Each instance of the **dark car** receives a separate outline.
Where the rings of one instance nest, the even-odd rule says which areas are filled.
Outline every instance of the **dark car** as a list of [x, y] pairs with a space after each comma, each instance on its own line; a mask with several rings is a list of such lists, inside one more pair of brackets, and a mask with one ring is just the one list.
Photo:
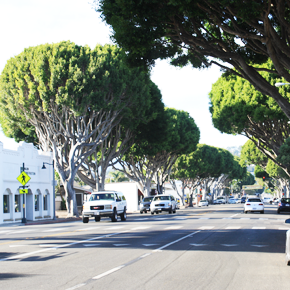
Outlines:
[[241, 199], [241, 203], [245, 203], [246, 201], [246, 197], [242, 197]]
[[290, 212], [290, 198], [282, 198], [280, 203], [278, 205], [277, 213], [279, 214], [281, 212]]
[[143, 198], [143, 199], [140, 204], [140, 213], [142, 214], [143, 212], [147, 213], [147, 211], [150, 211], [150, 205], [154, 196], [150, 196]]

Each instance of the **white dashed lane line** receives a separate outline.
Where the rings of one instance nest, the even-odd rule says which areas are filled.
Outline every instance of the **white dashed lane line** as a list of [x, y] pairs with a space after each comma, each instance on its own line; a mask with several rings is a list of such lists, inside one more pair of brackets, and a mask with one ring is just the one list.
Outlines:
[[149, 256], [154, 253], [162, 252], [162, 250], [170, 246], [196, 234], [200, 232], [201, 231], [196, 231], [181, 238], [167, 244], [154, 250], [153, 249], [151, 253], [146, 253], [135, 259], [127, 263], [111, 269], [94, 277], [90, 279], [86, 282], [81, 284], [79, 284], [65, 290], [71, 290], [79, 288], [87, 285], [92, 280], [97, 280], [109, 275], [117, 271], [121, 270], [121, 269]]
[[184, 226], [168, 226], [170, 227], [166, 227], [165, 230], [173, 230], [182, 228]]
[[214, 226], [203, 226], [198, 228], [201, 230], [209, 230], [214, 228]]

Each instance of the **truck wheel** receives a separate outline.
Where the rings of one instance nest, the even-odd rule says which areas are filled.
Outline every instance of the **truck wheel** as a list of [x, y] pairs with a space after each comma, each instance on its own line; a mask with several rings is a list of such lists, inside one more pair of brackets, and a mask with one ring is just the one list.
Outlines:
[[95, 221], [98, 222], [102, 219], [101, 218], [100, 216], [95, 216]]
[[88, 223], [89, 222], [89, 218], [88, 217], [84, 217], [83, 215], [82, 219], [83, 223]]
[[123, 212], [120, 216], [122, 221], [126, 221], [127, 216], [126, 213], [126, 207], [125, 207]]
[[117, 222], [117, 213], [116, 208], [114, 208], [112, 217], [111, 218], [112, 222]]

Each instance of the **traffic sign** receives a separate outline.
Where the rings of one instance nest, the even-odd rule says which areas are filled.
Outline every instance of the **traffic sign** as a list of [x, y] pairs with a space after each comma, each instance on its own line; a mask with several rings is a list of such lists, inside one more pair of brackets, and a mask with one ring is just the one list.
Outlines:
[[28, 189], [19, 189], [19, 193], [22, 194], [28, 194]]
[[17, 178], [18, 181], [24, 186], [31, 178], [23, 171]]

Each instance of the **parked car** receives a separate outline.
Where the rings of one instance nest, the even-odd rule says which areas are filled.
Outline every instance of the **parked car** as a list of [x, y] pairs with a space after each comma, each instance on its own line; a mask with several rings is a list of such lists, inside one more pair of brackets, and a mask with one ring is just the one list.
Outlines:
[[241, 203], [241, 198], [237, 198], [239, 199], [236, 199], [236, 203]]
[[155, 195], [151, 203], [150, 208], [151, 214], [158, 213], [164, 211], [166, 211], [170, 213], [176, 213], [176, 202], [174, 197], [170, 195], [165, 195], [161, 194], [163, 195]]
[[198, 207], [207, 206], [208, 206], [208, 201], [206, 200], [200, 200], [198, 204]]
[[281, 201], [281, 198], [274, 198], [273, 200], [273, 204], [274, 204], [278, 205]]
[[154, 196], [150, 196], [143, 198], [143, 199], [140, 204], [140, 212], [141, 214], [146, 213], [148, 212], [146, 211], [150, 211], [150, 205]]
[[100, 221], [101, 217], [110, 217], [113, 223], [117, 221], [118, 216], [120, 216], [122, 221], [125, 221], [127, 216], [126, 215], [127, 203], [125, 197], [121, 192], [109, 191], [102, 191], [98, 192], [92, 192], [89, 201], [84, 203], [83, 208], [82, 219], [83, 223], [89, 223], [89, 217], [94, 217], [96, 222]]
[[244, 195], [241, 199], [241, 203], [245, 203], [246, 201], [246, 197]]
[[249, 212], [261, 212], [259, 213], [264, 214], [264, 205], [260, 198], [248, 198], [244, 205], [244, 213], [247, 214]]
[[224, 197], [217, 197], [217, 200], [220, 200], [223, 205], [224, 203], [225, 205], [226, 201]]
[[280, 212], [290, 212], [290, 198], [282, 198], [279, 204], [278, 205], [277, 213], [280, 214]]
[[228, 201], [229, 204], [236, 204], [237, 202], [235, 201], [238, 201], [234, 198], [230, 198]]
[[213, 204], [222, 204], [223, 203], [222, 200], [218, 199], [217, 199], [213, 201]]
[[263, 200], [264, 204], [272, 204], [273, 200], [272, 198], [268, 197], [264, 197]]

